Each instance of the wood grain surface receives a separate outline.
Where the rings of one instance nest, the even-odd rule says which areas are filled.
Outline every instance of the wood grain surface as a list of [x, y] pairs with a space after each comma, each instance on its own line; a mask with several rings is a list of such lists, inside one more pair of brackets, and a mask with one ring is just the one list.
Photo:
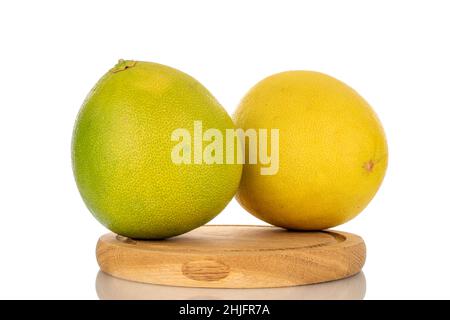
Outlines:
[[363, 267], [365, 260], [365, 244], [361, 237], [353, 234], [337, 231], [303, 232], [288, 231], [280, 228], [264, 226], [222, 225], [210, 225], [201, 227], [183, 235], [165, 240], [146, 241], [129, 239], [110, 233], [102, 236], [97, 243], [97, 260], [102, 271], [118, 278], [147, 283], [178, 286], [221, 288], [251, 288], [282, 287], [309, 284], [341, 279], [358, 273]]

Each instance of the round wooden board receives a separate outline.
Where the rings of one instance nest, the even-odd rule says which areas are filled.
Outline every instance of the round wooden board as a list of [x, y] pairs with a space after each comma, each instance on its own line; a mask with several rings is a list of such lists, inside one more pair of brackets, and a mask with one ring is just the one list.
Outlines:
[[281, 228], [266, 226], [218, 225], [210, 225], [201, 227], [183, 235], [165, 240], [154, 240], [150, 241], [134, 240], [110, 233], [102, 236], [98, 242], [96, 251], [98, 264], [103, 272], [122, 279], [148, 283], [177, 286], [223, 288], [251, 288], [282, 287], [317, 283], [345, 278], [358, 273], [363, 267], [365, 260], [365, 244], [361, 237], [353, 234], [337, 231], [303, 232], [288, 231]]

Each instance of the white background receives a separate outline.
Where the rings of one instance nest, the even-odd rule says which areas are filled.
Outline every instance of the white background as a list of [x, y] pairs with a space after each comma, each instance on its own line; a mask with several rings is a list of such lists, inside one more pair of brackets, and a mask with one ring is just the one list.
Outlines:
[[[94, 253], [97, 238], [107, 231], [89, 213], [78, 194], [71, 171], [70, 144], [74, 120], [84, 98], [99, 77], [121, 58], [159, 62], [185, 71], [203, 83], [231, 114], [247, 90], [258, 81], [272, 73], [294, 69], [316, 70], [335, 76], [355, 88], [376, 110], [386, 130], [390, 152], [389, 168], [382, 188], [367, 209], [354, 220], [337, 228], [362, 235], [369, 250], [364, 272], [367, 283], [366, 298], [450, 298], [450, 265], [448, 227], [450, 221], [449, 188], [450, 175], [449, 126], [450, 108], [450, 8], [447, 1], [221, 1], [19, 1], [0, 3], [0, 227], [0, 298], [97, 298], [95, 280], [98, 269]], [[217, 223], [261, 223], [233, 202], [213, 221]]]

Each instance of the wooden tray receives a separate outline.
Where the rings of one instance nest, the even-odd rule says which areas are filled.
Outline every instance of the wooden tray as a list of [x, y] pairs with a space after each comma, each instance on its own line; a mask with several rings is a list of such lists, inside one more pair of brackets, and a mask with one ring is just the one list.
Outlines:
[[176, 286], [222, 288], [251, 288], [282, 287], [317, 283], [345, 278], [358, 273], [363, 267], [365, 260], [365, 244], [361, 237], [348, 233], [336, 231], [306, 232], [296, 232], [268, 226], [218, 225], [210, 225], [201, 227], [183, 235], [166, 240], [144, 241], [137, 241], [110, 233], [102, 236], [98, 242], [96, 251], [98, 264], [103, 272], [119, 278], [140, 282]]

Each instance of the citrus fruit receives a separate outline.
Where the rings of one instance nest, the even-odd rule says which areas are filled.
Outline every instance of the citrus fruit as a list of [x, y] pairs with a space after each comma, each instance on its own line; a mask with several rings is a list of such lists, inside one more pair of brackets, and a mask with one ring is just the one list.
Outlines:
[[[194, 123], [200, 123], [204, 129], [214, 128], [220, 132], [235, 128], [231, 118], [206, 88], [187, 74], [167, 66], [146, 62], [121, 60], [118, 64], [103, 76], [91, 91], [83, 104], [76, 121], [72, 144], [72, 157], [73, 169], [78, 188], [85, 203], [95, 217], [105, 226], [114, 232], [124, 236], [140, 239], [160, 239], [182, 234], [206, 223], [220, 212], [233, 197], [238, 187], [243, 165], [198, 162], [187, 164], [174, 161], [172, 155], [177, 142], [173, 140], [173, 130], [182, 129], [194, 136]], [[203, 150], [185, 143], [182, 151], [195, 159]]]
[[254, 86], [242, 100], [233, 117], [238, 128], [246, 129], [254, 128], [279, 129], [279, 166], [277, 174], [261, 175], [261, 169], [265, 164], [245, 164], [237, 197], [238, 202], [253, 215], [271, 224], [290, 229], [307, 230], [326, 229], [343, 223], [353, 218], [364, 209], [375, 195], [384, 177], [387, 165], [388, 153], [384, 131], [375, 113], [366, 101], [354, 90], [342, 82], [332, 77], [321, 73], [308, 71], [289, 71], [270, 76]]

